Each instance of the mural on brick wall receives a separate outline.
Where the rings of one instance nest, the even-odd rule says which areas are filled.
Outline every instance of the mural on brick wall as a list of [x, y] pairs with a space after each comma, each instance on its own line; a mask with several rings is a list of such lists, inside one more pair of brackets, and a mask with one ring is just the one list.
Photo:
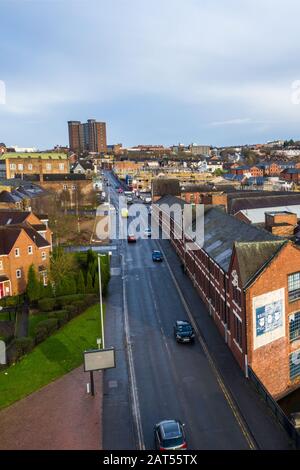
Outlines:
[[285, 336], [285, 290], [282, 288], [253, 298], [253, 321], [254, 349], [264, 346], [275, 340]]

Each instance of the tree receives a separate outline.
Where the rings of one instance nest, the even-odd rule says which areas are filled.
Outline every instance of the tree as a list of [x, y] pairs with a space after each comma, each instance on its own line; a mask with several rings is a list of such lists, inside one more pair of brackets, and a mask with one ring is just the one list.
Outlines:
[[92, 277], [89, 271], [87, 274], [87, 278], [86, 291], [88, 294], [93, 293], [93, 282]]
[[80, 270], [77, 281], [77, 292], [81, 294], [85, 293], [85, 286], [84, 277], [82, 271]]
[[63, 249], [59, 248], [55, 250], [51, 259], [50, 275], [51, 281], [53, 281], [56, 287], [61, 283], [64, 278], [68, 277], [72, 277], [76, 272], [76, 263], [74, 255], [71, 253], [66, 253]]
[[28, 298], [30, 302], [34, 302], [38, 300], [40, 297], [40, 283], [36, 274], [36, 272], [33, 264], [32, 264], [29, 269], [28, 273], [28, 277], [26, 293]]

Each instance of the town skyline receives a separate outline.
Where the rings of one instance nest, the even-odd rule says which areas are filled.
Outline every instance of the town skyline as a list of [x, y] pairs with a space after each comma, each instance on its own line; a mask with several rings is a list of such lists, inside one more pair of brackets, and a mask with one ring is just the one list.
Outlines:
[[[7, 19], [2, 26], [3, 39], [1, 46], [2, 68], [0, 79], [6, 86], [6, 100], [0, 105], [1, 137], [8, 145], [34, 146], [40, 149], [67, 144], [68, 135], [65, 123], [71, 119], [85, 120], [90, 116], [108, 123], [108, 143], [122, 142], [124, 146], [132, 146], [140, 143], [169, 145], [180, 142], [187, 143], [195, 142], [218, 146], [243, 145], [279, 139], [299, 139], [300, 106], [293, 103], [292, 95], [300, 75], [295, 59], [298, 55], [297, 24], [300, 8], [296, 1], [281, 2], [257, 1], [245, 1], [242, 6], [235, 0], [224, 5], [220, 2], [170, 1], [139, 4], [138, 0], [118, 1], [111, 5], [102, 1], [72, 2], [73, 20], [68, 22], [70, 2], [18, 2], [18, 9], [10, 2], [3, 0], [1, 4], [2, 16]], [[43, 26], [55, 22], [55, 35]]]

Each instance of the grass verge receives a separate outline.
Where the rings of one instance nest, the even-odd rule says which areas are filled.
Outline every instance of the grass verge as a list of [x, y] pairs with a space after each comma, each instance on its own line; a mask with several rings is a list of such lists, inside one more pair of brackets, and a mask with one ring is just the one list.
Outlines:
[[79, 366], [83, 361], [83, 351], [87, 349], [97, 349], [96, 339], [100, 336], [100, 322], [99, 305], [96, 304], [74, 319], [39, 345], [19, 362], [0, 373], [0, 409], [4, 408], [28, 395]]

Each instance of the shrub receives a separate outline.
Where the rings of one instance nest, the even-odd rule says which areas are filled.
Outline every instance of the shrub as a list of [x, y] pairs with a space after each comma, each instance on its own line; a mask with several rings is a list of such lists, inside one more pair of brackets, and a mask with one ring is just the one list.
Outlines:
[[55, 311], [51, 312], [48, 316], [48, 318], [53, 318], [58, 320], [58, 323], [59, 327], [60, 327], [67, 323], [69, 318], [68, 315], [68, 311], [66, 310], [58, 310], [60, 311]]
[[85, 309], [86, 305], [84, 300], [76, 300], [78, 301], [74, 301], [73, 304], [76, 308], [77, 309], [77, 313], [80, 313]]
[[77, 307], [75, 305], [71, 304], [70, 305], [66, 305], [65, 308], [68, 314], [69, 321], [70, 320], [75, 317], [76, 317], [78, 313], [77, 311]]
[[56, 300], [51, 298], [46, 298], [39, 300], [38, 303], [39, 310], [43, 311], [48, 312], [54, 309], [56, 302]]
[[84, 299], [84, 295], [82, 294], [72, 294], [74, 295], [69, 295], [61, 296], [56, 298], [56, 304], [59, 308], [63, 308], [71, 304], [75, 301], [81, 300]]
[[15, 339], [14, 344], [17, 358], [19, 358], [24, 355], [31, 351], [34, 347], [34, 342], [33, 338], [27, 337], [23, 337]]
[[43, 341], [44, 340], [54, 332], [58, 327], [58, 322], [57, 318], [49, 318], [49, 319], [42, 321], [37, 325], [36, 330], [36, 342], [38, 343]]

